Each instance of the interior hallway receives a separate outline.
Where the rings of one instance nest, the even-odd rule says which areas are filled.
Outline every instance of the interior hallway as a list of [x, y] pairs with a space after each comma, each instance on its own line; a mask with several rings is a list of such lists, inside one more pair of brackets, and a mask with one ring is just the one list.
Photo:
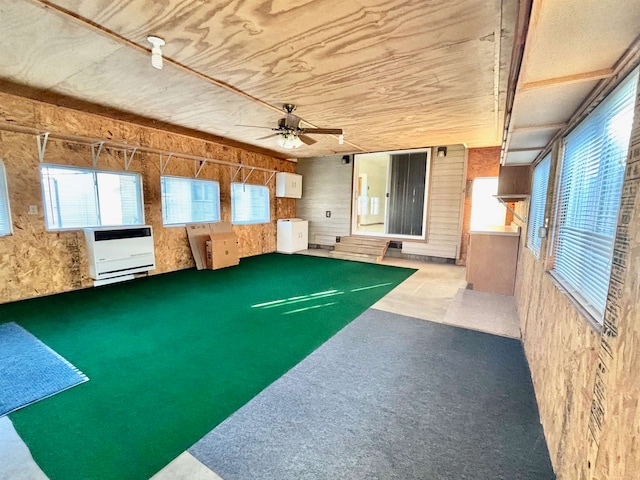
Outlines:
[[[451, 264], [422, 262], [390, 257], [386, 257], [382, 263], [385, 265], [418, 269], [415, 273], [375, 304], [371, 308], [439, 323], [448, 324], [493, 334], [515, 338], [519, 338], [519, 329], [513, 297], [466, 291], [465, 268]], [[0, 480], [43, 479], [47, 478], [36, 465], [23, 442], [18, 438], [8, 418], [0, 418]], [[188, 452], [184, 452], [152, 478], [156, 480], [220, 480], [219, 476], [201, 463]], [[329, 250], [313, 249], [299, 253], [317, 256], [327, 256]]]

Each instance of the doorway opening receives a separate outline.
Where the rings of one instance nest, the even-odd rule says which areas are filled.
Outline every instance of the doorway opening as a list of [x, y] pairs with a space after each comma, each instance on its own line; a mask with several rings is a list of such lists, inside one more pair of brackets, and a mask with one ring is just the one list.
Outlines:
[[387, 152], [354, 155], [354, 178], [352, 212], [352, 232], [359, 235], [386, 236], [397, 238], [407, 238], [424, 239], [427, 207], [427, 184], [430, 150], [413, 150], [409, 151]]

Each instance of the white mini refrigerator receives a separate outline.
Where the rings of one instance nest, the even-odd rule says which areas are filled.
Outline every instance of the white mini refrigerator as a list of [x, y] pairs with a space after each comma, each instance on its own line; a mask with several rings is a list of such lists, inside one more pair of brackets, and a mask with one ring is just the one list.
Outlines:
[[277, 221], [277, 252], [284, 253], [293, 253], [299, 251], [306, 250], [308, 247], [308, 221], [300, 219], [294, 218], [292, 219], [281, 219]]

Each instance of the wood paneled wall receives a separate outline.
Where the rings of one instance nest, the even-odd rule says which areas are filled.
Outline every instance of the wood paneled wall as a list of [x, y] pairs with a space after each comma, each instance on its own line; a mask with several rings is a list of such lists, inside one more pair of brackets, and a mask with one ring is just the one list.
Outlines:
[[[297, 212], [300, 217], [309, 221], [309, 244], [334, 245], [336, 236], [348, 236], [351, 231], [351, 209], [353, 181], [353, 159], [347, 164], [343, 164], [341, 155], [324, 157], [299, 159], [297, 173], [303, 174], [303, 197], [297, 201]], [[463, 145], [449, 145], [447, 149], [447, 157], [438, 158], [432, 148], [427, 210], [427, 241], [403, 241], [403, 253], [449, 258], [455, 257], [458, 247], [466, 150]], [[326, 218], [326, 211], [331, 211], [331, 218]]]
[[[0, 303], [92, 286], [88, 273], [83, 231], [46, 231], [45, 226], [36, 139], [34, 135], [0, 130], [0, 157], [5, 163], [14, 235], [0, 238]], [[295, 171], [295, 163], [269, 156], [190, 137], [81, 112], [6, 94], [0, 94], [0, 122], [36, 128], [46, 131], [90, 137], [158, 149], [289, 172]], [[142, 173], [145, 222], [153, 226], [156, 252], [157, 268], [152, 275], [192, 267], [194, 264], [184, 227], [162, 227], [159, 155], [137, 152], [129, 170]], [[269, 183], [271, 194], [271, 222], [267, 224], [232, 227], [238, 236], [241, 257], [273, 252], [276, 247], [276, 219], [295, 217], [295, 199], [275, 199], [275, 179]], [[45, 156], [45, 163], [92, 167], [91, 146], [49, 138]], [[223, 221], [230, 221], [230, 167], [207, 163], [199, 178], [219, 180], [221, 193], [221, 216]], [[99, 157], [98, 168], [108, 170], [124, 170], [123, 151], [105, 148]], [[165, 174], [194, 177], [194, 162], [173, 157]], [[262, 172], [254, 172], [249, 183], [264, 182]], [[29, 205], [37, 206], [38, 214], [29, 216]]]
[[427, 221], [427, 238], [426, 242], [412, 241], [402, 241], [402, 253], [454, 259], [459, 255], [459, 244], [463, 205], [464, 176], [467, 150], [463, 145], [447, 145], [447, 157], [437, 157], [437, 148], [433, 148], [431, 154], [430, 180], [428, 186]]
[[[580, 311], [546, 271], [551, 265], [547, 257], [548, 239], [543, 239], [540, 259], [524, 246], [526, 240], [523, 234], [517, 274], [516, 297], [524, 345], [531, 372], [543, 426], [553, 465], [559, 480], [636, 480], [640, 471], [640, 329], [640, 162], [640, 93], [636, 102], [635, 122], [627, 164], [617, 230], [612, 273], [603, 329], [593, 329]], [[547, 216], [553, 216], [554, 180], [558, 164], [558, 144], [552, 156], [551, 179], [547, 201]]]
[[[342, 164], [342, 155], [336, 155], [323, 157], [298, 159], [297, 172], [303, 176], [303, 191], [302, 198], [297, 201], [297, 214], [301, 218], [309, 221], [309, 243], [320, 245], [334, 245], [337, 237], [349, 235], [351, 230], [351, 201], [353, 166], [352, 160], [347, 164]], [[331, 211], [331, 217], [326, 217], [326, 211]]]

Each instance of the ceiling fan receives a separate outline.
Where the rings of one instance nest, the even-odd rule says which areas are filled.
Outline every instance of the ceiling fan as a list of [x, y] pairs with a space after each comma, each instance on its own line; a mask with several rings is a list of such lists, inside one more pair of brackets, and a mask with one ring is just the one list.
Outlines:
[[296, 106], [292, 104], [284, 104], [283, 109], [286, 113], [286, 117], [279, 120], [277, 127], [260, 127], [248, 125], [237, 125], [240, 126], [246, 126], [256, 128], [269, 128], [277, 133], [256, 139], [261, 140], [274, 137], [278, 137], [278, 144], [285, 149], [289, 149], [298, 148], [304, 144], [309, 145], [315, 144], [317, 141], [308, 135], [327, 134], [339, 136], [339, 144], [343, 144], [343, 137], [344, 133], [342, 129], [316, 128], [304, 128], [300, 126], [301, 119], [292, 112], [296, 110]]

